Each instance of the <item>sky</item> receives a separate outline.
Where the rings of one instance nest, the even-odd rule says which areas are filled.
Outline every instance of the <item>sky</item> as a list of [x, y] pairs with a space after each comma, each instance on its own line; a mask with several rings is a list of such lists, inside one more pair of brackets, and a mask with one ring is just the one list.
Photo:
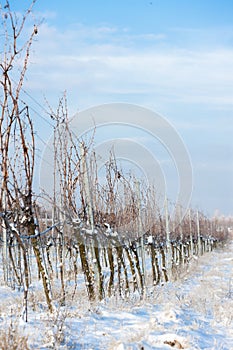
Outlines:
[[[233, 75], [233, 2], [225, 0], [186, 0], [72, 0], [68, 2], [37, 0], [34, 9], [32, 21], [39, 23], [38, 35], [33, 45], [31, 60], [24, 87], [27, 94], [25, 98], [39, 113], [36, 124], [40, 152], [51, 134], [51, 126], [46, 122], [48, 107], [45, 101], [45, 97], [54, 109], [62, 92], [66, 89], [70, 116], [94, 106], [109, 103], [121, 102], [139, 105], [154, 111], [169, 121], [183, 141], [191, 160], [193, 172], [193, 189], [191, 201], [192, 207], [200, 209], [212, 216], [217, 210], [224, 215], [232, 215], [233, 211]], [[20, 12], [28, 2], [12, 0], [12, 8]], [[136, 140], [145, 134], [127, 132]], [[168, 171], [166, 180], [172, 182], [172, 173]], [[156, 146], [148, 141], [147, 146], [155, 150]], [[102, 141], [106, 136], [106, 131], [102, 136]], [[159, 160], [162, 163], [161, 154]]]

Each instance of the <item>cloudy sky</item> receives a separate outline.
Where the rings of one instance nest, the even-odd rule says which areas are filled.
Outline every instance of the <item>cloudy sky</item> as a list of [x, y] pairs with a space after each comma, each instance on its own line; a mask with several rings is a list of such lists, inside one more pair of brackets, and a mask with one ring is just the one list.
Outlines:
[[[28, 97], [28, 101], [36, 107], [40, 115], [46, 118], [44, 95], [54, 108], [63, 91], [67, 91], [69, 113], [72, 117], [77, 112], [97, 105], [115, 102], [125, 102], [139, 105], [152, 110], [166, 118], [174, 127], [184, 143], [190, 156], [193, 169], [193, 183], [192, 206], [203, 210], [211, 216], [217, 208], [224, 215], [232, 214], [233, 204], [233, 4], [231, 0], [150, 0], [85, 0], [55, 1], [37, 0], [34, 10], [35, 21], [43, 20], [39, 28], [37, 39], [34, 44], [25, 89], [39, 104]], [[44, 120], [38, 117], [36, 126], [38, 135], [46, 142], [51, 130]], [[13, 0], [15, 10], [21, 10]], [[142, 135], [134, 134], [134, 140]]]

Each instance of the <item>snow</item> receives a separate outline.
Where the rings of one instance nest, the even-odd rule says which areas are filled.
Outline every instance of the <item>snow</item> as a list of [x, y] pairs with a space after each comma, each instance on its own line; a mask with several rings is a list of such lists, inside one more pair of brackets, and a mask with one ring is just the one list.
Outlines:
[[147, 242], [149, 244], [153, 244], [153, 236], [149, 236]]
[[[7, 329], [12, 319], [16, 322], [20, 335], [28, 335], [28, 343], [32, 349], [114, 349], [118, 350], [139, 349], [189, 349], [193, 350], [202, 349], [228, 350], [233, 349], [233, 241], [227, 245], [190, 262], [188, 271], [184, 270], [176, 280], [147, 290], [147, 294], [142, 300], [136, 292], [130, 299], [123, 300], [119, 297], [115, 296], [98, 303], [90, 304], [82, 293], [78, 302], [67, 301], [67, 307], [57, 307], [56, 311], [50, 316], [46, 311], [45, 305], [37, 303], [34, 310], [29, 306], [28, 324], [24, 322], [20, 316], [22, 312], [22, 293], [3, 286], [2, 273], [0, 271], [0, 294], [1, 298], [0, 311], [0, 331]], [[39, 284], [34, 286], [33, 293], [40, 293]]]

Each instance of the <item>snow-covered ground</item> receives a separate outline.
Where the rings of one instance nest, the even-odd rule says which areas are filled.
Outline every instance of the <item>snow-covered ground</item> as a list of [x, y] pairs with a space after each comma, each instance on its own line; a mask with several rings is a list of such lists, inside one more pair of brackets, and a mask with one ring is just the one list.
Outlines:
[[1, 302], [0, 307], [0, 333], [5, 332], [9, 327], [10, 319], [12, 324], [11, 328], [16, 334], [28, 336], [28, 343], [32, 349], [148, 349], [205, 349], [228, 350], [233, 349], [233, 241], [222, 249], [218, 249], [201, 257], [192, 260], [189, 267], [189, 271], [182, 272], [180, 278], [173, 282], [157, 287], [153, 291], [147, 290], [147, 296], [142, 301], [137, 294], [129, 300], [124, 300], [114, 297], [92, 306], [80, 295], [80, 301], [59, 309], [56, 315], [50, 316], [43, 311], [39, 312], [36, 306], [34, 312], [30, 307], [29, 320], [27, 324], [14, 316], [21, 313], [22, 295], [2, 285], [0, 289]]

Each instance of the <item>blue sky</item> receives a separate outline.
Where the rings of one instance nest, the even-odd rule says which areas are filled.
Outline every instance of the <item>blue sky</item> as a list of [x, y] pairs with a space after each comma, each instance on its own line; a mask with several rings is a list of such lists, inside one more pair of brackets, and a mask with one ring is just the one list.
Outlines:
[[[224, 215], [232, 214], [233, 202], [233, 143], [232, 139], [233, 129], [233, 1], [201, 0], [190, 1], [180, 0], [98, 0], [52, 1], [38, 0], [34, 9], [34, 19], [43, 18], [37, 39], [34, 44], [25, 89], [46, 109], [44, 95], [54, 108], [62, 91], [67, 90], [69, 111], [71, 116], [78, 111], [103, 103], [114, 102], [134, 103], [151, 109], [167, 118], [180, 134], [190, 154], [194, 176], [194, 186], [191, 206], [202, 209], [211, 216], [217, 208]], [[49, 127], [43, 124], [43, 120], [38, 118], [37, 126], [38, 132], [42, 129], [45, 143], [50, 133]], [[18, 3], [14, 0], [12, 4], [16, 10], [20, 10]], [[37, 105], [38, 112], [43, 116], [44, 110]]]
[[71, 1], [67, 4], [61, 1], [53, 2], [49, 2], [42, 0], [37, 3], [37, 7], [43, 12], [49, 11], [56, 12], [59, 22], [63, 27], [75, 23], [77, 20], [88, 26], [96, 24], [104, 23], [118, 26], [129, 27], [134, 31], [140, 33], [154, 32], [156, 30], [163, 30], [173, 26], [185, 28], [193, 27], [194, 28], [230, 25], [232, 24], [232, 4], [231, 0], [224, 0], [220, 2], [217, 0], [210, 1], [210, 0], [203, 1], [199, 0], [194, 1], [178, 0], [174, 1], [170, 0], [154, 0], [150, 1], [144, 0], [87, 0]]

